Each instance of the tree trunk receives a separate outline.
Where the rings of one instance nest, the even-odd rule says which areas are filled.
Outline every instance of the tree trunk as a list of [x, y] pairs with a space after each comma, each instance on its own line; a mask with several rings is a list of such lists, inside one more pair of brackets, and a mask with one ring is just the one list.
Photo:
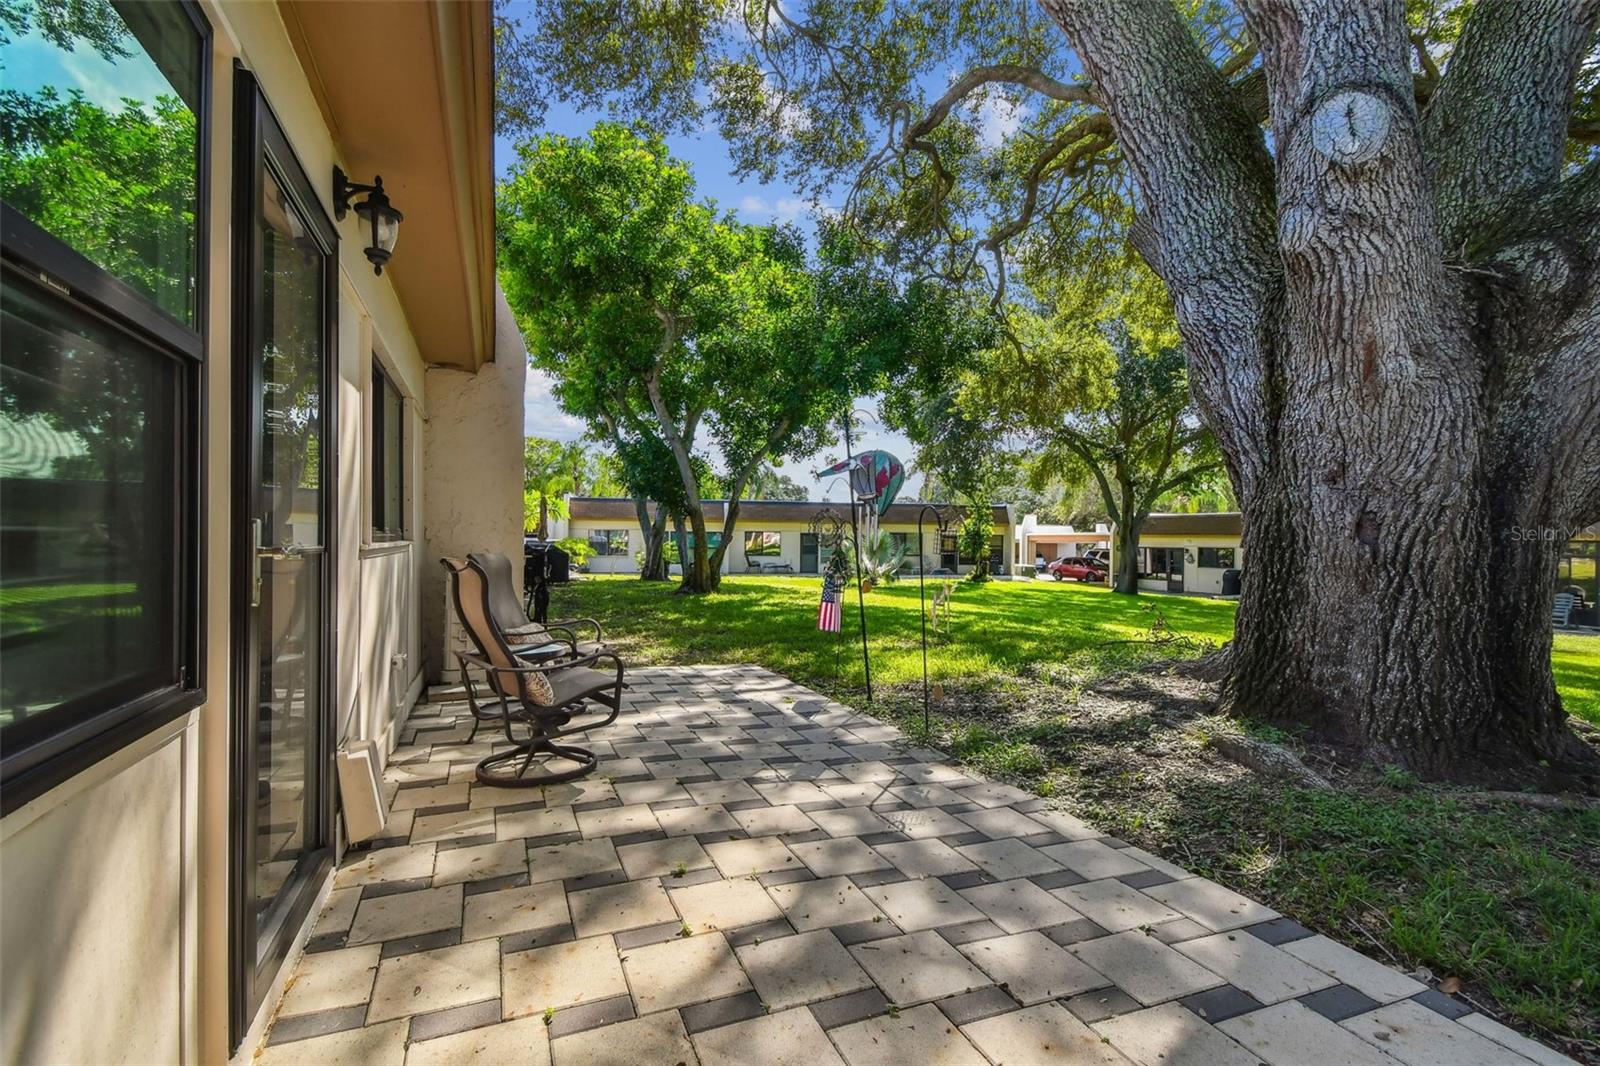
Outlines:
[[1172, 292], [1197, 400], [1220, 443], [1245, 514], [1242, 597], [1224, 693], [1236, 712], [1296, 724], [1360, 757], [1434, 776], [1502, 778], [1507, 768], [1600, 786], [1600, 756], [1570, 733], [1552, 680], [1550, 605], [1559, 549], [1571, 528], [1600, 518], [1600, 269], [1600, 163], [1563, 180], [1560, 169], [1574, 70], [1593, 32], [1600, 3], [1479, 0], [1433, 102], [1426, 123], [1416, 111], [1403, 6], [1399, 1], [1341, 4], [1288, 0], [1245, 7], [1268, 84], [1274, 152], [1170, 5], [1100, 0], [1042, 0], [1070, 37], [1139, 183], [1157, 243], [1149, 258]]
[[537, 535], [540, 540], [548, 540], [548, 499], [540, 494], [539, 501]]
[[634, 504], [644, 543], [644, 559], [640, 571], [640, 579], [646, 581], [667, 581], [669, 576], [664, 553], [664, 537], [666, 521], [666, 514], [663, 508], [658, 507], [655, 516], [651, 518], [646, 500], [635, 498]]
[[1138, 590], [1138, 549], [1139, 539], [1143, 520], [1131, 519], [1116, 524], [1116, 572], [1113, 576], [1113, 592], [1137, 596]]
[[707, 544], [707, 530], [703, 506], [699, 500], [691, 500], [688, 518], [693, 543], [692, 550], [686, 558], [680, 541], [680, 559], [683, 575], [678, 592], [690, 594], [714, 592], [717, 585], [716, 577], [710, 568]]

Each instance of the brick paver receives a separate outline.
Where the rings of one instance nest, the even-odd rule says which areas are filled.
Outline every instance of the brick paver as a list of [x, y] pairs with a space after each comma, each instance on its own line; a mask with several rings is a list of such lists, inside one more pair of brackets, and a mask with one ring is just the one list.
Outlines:
[[755, 666], [634, 669], [625, 714], [582, 740], [603, 758], [590, 779], [540, 790], [497, 789], [474, 783], [471, 766], [495, 744], [488, 729], [468, 746], [462, 704], [421, 705], [411, 718], [385, 772], [389, 835], [347, 855], [266, 1041], [262, 1063], [625, 1062], [792, 1064], [920, 1062], [1268, 1063], [1281, 1066], [1327, 1056], [1367, 1064], [1570, 1062], [1377, 961], [1309, 931], [1266, 907], [1111, 837], [1028, 793], [951, 766], [940, 753], [911, 747], [893, 728]]

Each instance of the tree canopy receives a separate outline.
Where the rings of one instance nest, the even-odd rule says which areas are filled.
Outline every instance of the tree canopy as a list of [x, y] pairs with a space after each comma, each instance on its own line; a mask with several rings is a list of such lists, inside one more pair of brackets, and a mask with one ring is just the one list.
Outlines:
[[[546, 135], [524, 144], [499, 193], [499, 233], [507, 298], [523, 327], [533, 362], [555, 375], [558, 400], [619, 450], [627, 480], [693, 527], [693, 555], [683, 560], [687, 591], [713, 589], [746, 486], [764, 465], [811, 454], [831, 440], [838, 414], [876, 379], [894, 336], [878, 329], [883, 291], [843, 245], [824, 234], [819, 264], [810, 264], [798, 233], [786, 227], [744, 225], [694, 197], [693, 178], [656, 135], [602, 122], [586, 139]], [[729, 498], [721, 544], [711, 546], [700, 501], [711, 455], [718, 459], [723, 492]], [[661, 478], [664, 448], [682, 491], [668, 491]]]

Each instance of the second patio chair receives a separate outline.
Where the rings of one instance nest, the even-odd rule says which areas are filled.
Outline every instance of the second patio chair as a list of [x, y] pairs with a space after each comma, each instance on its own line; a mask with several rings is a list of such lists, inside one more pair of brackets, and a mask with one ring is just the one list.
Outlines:
[[[602, 625], [595, 619], [578, 618], [539, 623], [530, 620], [516, 595], [512, 565], [504, 554], [496, 552], [470, 553], [467, 559], [481, 568], [489, 583], [489, 604], [493, 619], [513, 645], [544, 643], [554, 641], [567, 643], [574, 655], [591, 655], [604, 650]], [[580, 639], [577, 632], [580, 627], [593, 627], [594, 640]]]
[[[591, 772], [599, 758], [588, 749], [556, 743], [557, 739], [609, 724], [618, 717], [622, 704], [624, 666], [618, 656], [605, 650], [577, 657], [559, 655], [541, 660], [521, 659], [494, 619], [490, 604], [488, 575], [474, 560], [441, 559], [451, 576], [453, 598], [458, 618], [478, 653], [456, 652], [474, 725], [470, 743], [480, 722], [500, 721], [511, 750], [486, 755], [477, 765], [476, 776], [480, 783], [509, 787], [534, 787], [571, 780]], [[578, 764], [569, 770], [544, 769], [544, 763], [558, 759]], [[474, 671], [485, 677], [487, 697], [480, 703]], [[529, 777], [528, 772], [536, 760], [541, 760], [541, 770]]]

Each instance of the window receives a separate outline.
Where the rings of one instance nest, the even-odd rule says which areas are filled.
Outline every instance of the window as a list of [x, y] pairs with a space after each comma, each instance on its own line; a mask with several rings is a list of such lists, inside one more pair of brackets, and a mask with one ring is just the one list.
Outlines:
[[1229, 569], [1234, 567], [1235, 550], [1230, 547], [1200, 547], [1198, 558], [1198, 566], [1205, 568], [1216, 568]]
[[1140, 547], [1139, 552], [1140, 566], [1139, 564], [1140, 577], [1159, 580], [1164, 580], [1170, 577], [1168, 566], [1168, 548], [1148, 548]]
[[745, 533], [744, 548], [746, 558], [769, 557], [777, 557], [781, 555], [781, 534], [774, 531], [750, 531]]
[[202, 81], [200, 37], [185, 11], [168, 5], [100, 1], [65, 5], [56, 0], [20, 0], [8, 8], [3, 64], [7, 88], [0, 96], [0, 126], [7, 132], [0, 153], [0, 199], [59, 241], [133, 289], [180, 323], [193, 327], [197, 318], [198, 107]]
[[0, 751], [0, 809], [7, 812], [199, 702], [198, 475], [203, 309], [200, 198], [204, 118], [199, 112], [209, 50], [205, 23], [190, 5], [19, 3], [8, 4], [0, 55], [6, 88], [0, 92], [0, 225], [5, 285], [0, 290]]
[[1575, 586], [1583, 592], [1586, 603], [1592, 605], [1600, 599], [1600, 541], [1571, 540], [1563, 548], [1558, 568], [1556, 591], [1560, 592]]
[[383, 370], [374, 362], [371, 399], [371, 434], [370, 449], [372, 500], [372, 538], [374, 542], [403, 540], [406, 534], [404, 512], [404, 478], [406, 463], [404, 424], [405, 412], [404, 398]]
[[[695, 533], [686, 531], [679, 546], [680, 552], [680, 559], [692, 555], [695, 542]], [[719, 530], [707, 533], [708, 552], [713, 552], [722, 544], [722, 534]], [[673, 540], [677, 542], [677, 537], [674, 533]]]
[[592, 530], [587, 535], [588, 543], [596, 556], [626, 556], [629, 552], [629, 532], [625, 529], [609, 529], [607, 530]]

